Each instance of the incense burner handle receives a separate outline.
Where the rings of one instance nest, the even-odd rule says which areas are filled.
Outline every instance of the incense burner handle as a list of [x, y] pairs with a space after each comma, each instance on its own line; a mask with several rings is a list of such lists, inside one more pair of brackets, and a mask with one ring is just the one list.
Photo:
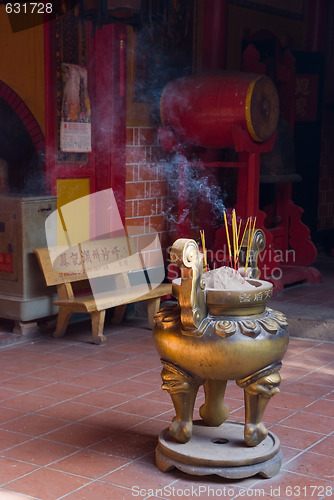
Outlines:
[[[260, 229], [256, 229], [253, 236], [251, 243], [250, 241], [249, 259], [248, 257], [247, 271], [246, 273], [248, 278], [259, 279], [259, 270], [257, 264], [258, 260], [258, 256], [265, 248], [266, 242], [266, 238], [264, 232]], [[247, 251], [247, 244], [245, 247], [243, 244], [241, 251], [240, 256], [241, 254], [239, 269], [240, 274], [243, 275], [245, 274], [246, 259]], [[246, 242], [248, 238], [248, 230], [244, 239]]]
[[201, 287], [201, 280], [203, 268], [203, 256], [200, 252], [197, 243], [191, 239], [177, 239], [173, 245], [171, 251], [170, 256], [173, 263], [180, 267], [181, 273], [181, 283], [178, 300], [181, 311], [181, 322], [184, 330], [189, 331], [193, 331], [197, 329], [203, 319], [207, 314], [204, 291]]

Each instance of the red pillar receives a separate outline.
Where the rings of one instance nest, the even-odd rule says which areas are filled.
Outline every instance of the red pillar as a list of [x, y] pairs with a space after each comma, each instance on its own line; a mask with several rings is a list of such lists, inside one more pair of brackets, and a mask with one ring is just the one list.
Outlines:
[[202, 52], [203, 62], [202, 66], [204, 71], [225, 69], [226, 65], [227, 28], [228, 10], [228, 0], [206, 0], [203, 3], [203, 50]]
[[[206, 0], [203, 3], [203, 38], [202, 61], [202, 68], [203, 72], [209, 71], [224, 70], [226, 65], [227, 31], [228, 9], [228, 0]], [[210, 210], [210, 204], [202, 201], [198, 217], [198, 224], [200, 228], [205, 230], [205, 234], [208, 245], [212, 245], [216, 228], [211, 222], [214, 222]], [[208, 185], [218, 185], [217, 173], [216, 169], [206, 168], [202, 174], [209, 178]], [[209, 161], [219, 160], [219, 151], [215, 150], [207, 151], [205, 159]]]
[[92, 101], [92, 124], [95, 132], [94, 143], [96, 191], [112, 188], [123, 220], [125, 216], [125, 191], [126, 169], [125, 151], [126, 139], [126, 26], [119, 24], [112, 24], [96, 30], [94, 38], [90, 40], [89, 75], [93, 94]]
[[307, 23], [306, 46], [306, 51], [311, 52], [325, 52], [326, 46], [326, 29], [328, 10], [328, 4], [327, 0], [313, 0], [312, 2], [308, 2]]

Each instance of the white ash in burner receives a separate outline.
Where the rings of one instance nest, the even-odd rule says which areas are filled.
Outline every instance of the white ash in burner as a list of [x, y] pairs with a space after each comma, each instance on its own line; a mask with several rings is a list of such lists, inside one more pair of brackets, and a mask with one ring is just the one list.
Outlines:
[[202, 275], [202, 281], [205, 285], [206, 288], [224, 290], [233, 290], [238, 291], [253, 290], [255, 286], [246, 281], [245, 279], [240, 273], [232, 268], [228, 267], [221, 267], [207, 272]]

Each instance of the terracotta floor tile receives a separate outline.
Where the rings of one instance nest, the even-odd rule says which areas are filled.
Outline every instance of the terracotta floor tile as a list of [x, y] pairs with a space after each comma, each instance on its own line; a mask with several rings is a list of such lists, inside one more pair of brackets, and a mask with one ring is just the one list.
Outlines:
[[[133, 354], [133, 353], [138, 354], [146, 354], [148, 349], [146, 345], [144, 345], [137, 343], [132, 343], [130, 344], [123, 344], [123, 346], [118, 346], [118, 351]], [[157, 359], [159, 359], [158, 355], [156, 354]], [[152, 349], [153, 345], [150, 345]], [[153, 340], [152, 343], [153, 344]]]
[[334, 457], [334, 436], [332, 435], [327, 437], [320, 442], [313, 446], [310, 450], [310, 451], [321, 454], [329, 456]]
[[126, 413], [111, 409], [103, 410], [89, 417], [87, 417], [81, 420], [81, 423], [97, 427], [108, 429], [112, 432], [123, 432], [127, 429], [135, 425], [144, 421], [146, 417]]
[[20, 394], [21, 391], [20, 391], [13, 389], [8, 389], [4, 387], [0, 387], [0, 402], [9, 398], [17, 395]]
[[12, 363], [7, 364], [4, 368], [8, 373], [15, 373], [15, 375], [21, 375], [30, 373], [35, 371], [39, 369], [40, 365], [30, 359], [27, 360], [23, 359], [17, 359], [15, 363], [10, 362]]
[[140, 423], [139, 423], [130, 429], [132, 433], [140, 434], [146, 436], [150, 436], [157, 441], [160, 433], [165, 429], [169, 427], [170, 421], [167, 422], [163, 420], [157, 419], [148, 419]]
[[63, 362], [59, 365], [62, 368], [77, 370], [85, 372], [91, 372], [97, 370], [102, 369], [110, 364], [108, 361], [104, 360], [105, 361], [100, 361], [93, 358], [81, 358], [79, 359], [68, 359], [67, 361]]
[[[34, 356], [34, 353], [30, 351], [28, 347], [25, 348], [16, 346], [17, 347], [12, 347], [1, 351], [1, 358], [5, 360], [13, 361], [17, 361], [17, 359], [27, 359]], [[39, 342], [39, 348], [41, 351], [41, 345]]]
[[295, 394], [289, 394], [282, 388], [280, 392], [276, 394], [274, 398], [272, 398], [268, 406], [287, 408], [291, 410], [298, 410], [302, 409], [312, 403], [313, 398], [304, 396], [300, 396]]
[[322, 346], [316, 346], [300, 354], [300, 356], [304, 358], [306, 362], [308, 360], [314, 361], [315, 360], [322, 363], [325, 364], [332, 362], [334, 357], [333, 350], [330, 344], [326, 344], [330, 346], [329, 348], [325, 349], [324, 350]]
[[314, 432], [310, 432], [303, 430], [284, 426], [282, 422], [282, 424], [276, 424], [270, 427], [270, 431], [271, 431], [277, 435], [282, 445], [283, 445], [302, 450], [306, 449], [310, 446], [321, 440], [324, 436], [322, 434]]
[[165, 412], [171, 409], [171, 404], [165, 403], [161, 403], [143, 398], [136, 398], [132, 400], [123, 404], [118, 405], [116, 408], [117, 410], [137, 415], [148, 417], [153, 417]]
[[299, 429], [307, 430], [324, 434], [328, 434], [329, 432], [333, 432], [334, 428], [334, 418], [323, 416], [319, 417], [318, 415], [310, 413], [306, 411], [301, 411], [284, 420], [282, 423], [285, 426], [294, 428]]
[[49, 367], [38, 370], [34, 372], [33, 376], [40, 379], [44, 379], [51, 382], [58, 381], [66, 381], [71, 383], [73, 378], [78, 376], [81, 374], [86, 374], [85, 370], [75, 370], [68, 368], [64, 368], [59, 364], [53, 366], [51, 371]]
[[325, 398], [308, 405], [305, 409], [306, 412], [310, 413], [314, 413], [318, 415], [319, 416], [323, 416], [334, 417], [334, 401]]
[[109, 436], [109, 438], [91, 446], [90, 449], [103, 453], [117, 456], [133, 460], [143, 456], [154, 451], [157, 444], [157, 434], [152, 431], [146, 433], [135, 428], [129, 428], [126, 432], [120, 433], [114, 433]]
[[35, 471], [6, 485], [6, 488], [12, 491], [32, 496], [35, 498], [42, 500], [56, 500], [69, 493], [86, 484], [89, 480], [81, 477], [45, 468]]
[[319, 478], [309, 477], [302, 474], [298, 474], [286, 471], [284, 466], [279, 473], [279, 474], [274, 477], [267, 480], [257, 481], [252, 487], [254, 490], [258, 488], [262, 489], [273, 498], [282, 498], [286, 499], [291, 498], [298, 500], [310, 500], [313, 498], [323, 498], [326, 493], [326, 488], [331, 487], [330, 483]]
[[101, 429], [96, 427], [90, 426], [76, 422], [68, 425], [62, 428], [52, 432], [43, 437], [54, 441], [63, 443], [82, 448], [89, 446], [108, 438], [111, 433], [108, 429]]
[[[152, 386], [147, 384], [147, 386], [143, 385], [145, 384], [139, 384], [142, 388], [142, 394], [145, 398], [146, 399], [161, 402], [167, 403], [171, 403], [171, 398], [168, 392], [167, 391], [162, 389], [161, 387], [156, 390], [152, 390], [153, 388]], [[144, 392], [146, 387], [150, 389], [150, 392], [149, 392], [145, 394]], [[201, 399], [200, 395], [197, 395], [196, 402]], [[203, 402], [202, 400], [200, 404], [204, 403]]]
[[260, 491], [260, 484], [258, 489], [253, 488], [254, 478], [246, 478], [241, 481], [221, 478], [218, 476], [210, 476], [210, 479], [197, 476], [188, 475], [180, 472], [171, 472], [168, 473], [172, 477], [179, 477], [171, 485], [166, 487], [163, 491], [167, 494], [171, 491], [172, 493], [171, 498], [175, 500], [178, 498], [186, 498], [186, 495], [191, 498], [196, 498], [196, 494], [199, 498], [207, 500], [211, 498], [215, 499], [224, 498], [230, 499], [239, 498], [253, 498], [258, 499], [263, 498], [263, 491]]
[[305, 339], [298, 337], [294, 337], [290, 338], [288, 350], [288, 355], [292, 350], [294, 353], [304, 351], [318, 345], [322, 345], [323, 343], [322, 341], [310, 339]]
[[265, 411], [264, 416], [264, 422], [267, 424], [274, 424], [279, 422], [282, 420], [284, 420], [288, 416], [291, 415], [291, 410], [278, 407], [275, 407], [269, 403]]
[[99, 478], [128, 463], [129, 460], [118, 457], [97, 452], [91, 449], [89, 450], [81, 450], [68, 457], [58, 461], [52, 465], [53, 469], [93, 479]]
[[78, 450], [76, 447], [61, 443], [57, 443], [49, 440], [38, 438], [36, 438], [16, 446], [7, 451], [3, 452], [3, 456], [21, 461], [23, 456], [26, 462], [34, 465], [45, 466], [74, 453]]
[[83, 387], [79, 385], [75, 385], [64, 382], [55, 382], [39, 389], [37, 389], [31, 392], [33, 394], [50, 397], [54, 397], [58, 400], [64, 401], [91, 391], [93, 389], [90, 387]]
[[[321, 356], [325, 355], [327, 357], [328, 354], [330, 353], [334, 354], [334, 345], [332, 341], [331, 343], [325, 342], [317, 342], [312, 348], [317, 355], [321, 357]], [[333, 287], [332, 290], [333, 292]]]
[[240, 409], [232, 411], [231, 410], [228, 419], [228, 420], [236, 422], [244, 423], [245, 419], [245, 415], [244, 408], [240, 408]]
[[[155, 450], [152, 450], [152, 452], [150, 452], [138, 458], [138, 461], [144, 462], [150, 464], [155, 467], [156, 466], [155, 461]], [[165, 422], [164, 424], [166, 424]]]
[[95, 361], [106, 362], [109, 364], [113, 364], [121, 362], [125, 360], [129, 360], [136, 356], [136, 354], [132, 354], [130, 355], [123, 352], [120, 352], [114, 349], [109, 349], [105, 350], [104, 347], [100, 352], [94, 353], [94, 357], [93, 358]]
[[299, 368], [303, 370], [307, 373], [320, 368], [327, 364], [327, 361], [324, 361], [318, 358], [308, 359], [304, 357], [306, 356], [300, 355], [296, 355], [288, 358], [286, 357], [283, 358], [283, 365], [281, 371], [281, 375], [282, 373], [284, 377], [284, 371], [286, 367]]
[[144, 383], [152, 385], [156, 389], [161, 387], [162, 382], [160, 372], [161, 374], [161, 368], [157, 369], [151, 370], [141, 374], [134, 376], [131, 377], [132, 380], [140, 383]]
[[100, 389], [108, 386], [116, 382], [120, 381], [120, 377], [112, 376], [102, 372], [100, 374], [84, 373], [83, 374], [74, 376], [70, 381], [65, 381], [68, 383], [80, 386], [89, 389], [96, 389], [94, 388]]
[[[334, 350], [334, 346], [332, 341], [328, 342], [324, 340], [314, 340], [314, 342], [311, 348], [314, 352], [318, 354], [319, 358], [324, 354], [327, 358], [328, 353], [332, 352], [333, 354]], [[334, 291], [334, 288], [332, 288], [331, 293]]]
[[54, 398], [38, 395], [31, 393], [23, 393], [17, 396], [12, 397], [2, 402], [2, 406], [13, 409], [21, 410], [27, 412], [32, 412], [55, 404], [58, 400]]
[[[306, 383], [305, 378], [299, 380], [295, 382], [292, 382], [284, 386], [284, 393], [296, 394], [304, 396], [312, 397], [317, 399], [328, 394], [331, 390], [330, 386], [325, 386], [319, 385], [312, 383]], [[311, 376], [309, 380], [312, 380]]]
[[327, 392], [331, 392], [334, 388], [333, 378], [333, 373], [329, 373], [329, 371], [326, 371], [326, 368], [321, 368], [316, 371], [315, 371], [310, 374], [303, 377], [303, 378], [299, 380], [304, 383], [321, 386], [321, 389], [326, 389], [327, 387]]
[[283, 465], [290, 460], [300, 454], [300, 450], [295, 448], [291, 448], [288, 446], [284, 446], [281, 442], [282, 460]]
[[0, 406], [0, 425], [1, 427], [1, 423], [6, 422], [19, 417], [23, 415], [25, 413], [14, 409], [6, 408]]
[[25, 392], [34, 390], [45, 386], [49, 384], [50, 382], [46, 380], [41, 380], [43, 379], [33, 377], [28, 375], [29, 376], [23, 376], [13, 377], [6, 382], [6, 387], [10, 389], [15, 389], [19, 391]]
[[[70, 356], [65, 354], [61, 354], [61, 353], [57, 351], [55, 352], [51, 352], [43, 353], [43, 355], [34, 353], [29, 359], [32, 362], [37, 364], [37, 368], [40, 369], [46, 366], [54, 365], [63, 363], [73, 359], [73, 356]], [[79, 356], [79, 353], [76, 353], [76, 356]]]
[[19, 433], [32, 436], [41, 436], [53, 430], [58, 429], [63, 426], [67, 423], [66, 421], [32, 413], [33, 414], [28, 414], [6, 423], [2, 424], [2, 428], [8, 430]]
[[300, 456], [297, 457], [284, 466], [289, 470], [297, 473], [309, 476], [313, 476], [315, 478], [321, 478], [328, 481], [328, 480], [333, 481], [334, 461], [334, 457], [327, 456], [311, 452], [305, 452]]
[[29, 353], [30, 355], [34, 355], [35, 352], [42, 353], [51, 353], [55, 351], [60, 351], [64, 347], [70, 345], [66, 338], [59, 338], [55, 340], [53, 336], [47, 336], [49, 337], [42, 338], [38, 341], [38, 345], [35, 341], [25, 346], [25, 352]]
[[[157, 489], [157, 495], [150, 496], [149, 499], [160, 499], [162, 498], [166, 500], [170, 499], [175, 500], [182, 498], [196, 498], [198, 497], [205, 500], [211, 498], [215, 499], [220, 498], [233, 500], [239, 494], [241, 498], [245, 496], [247, 487], [243, 488], [238, 485], [228, 483], [221, 479], [218, 485], [213, 480], [208, 484], [204, 484], [197, 481], [195, 475], [194, 478], [189, 484], [179, 480], [170, 485], [160, 489], [161, 493]], [[248, 497], [258, 498], [256, 490], [255, 492], [250, 487], [247, 491]], [[260, 493], [262, 498], [263, 498], [262, 494]]]
[[129, 366], [128, 364], [122, 364], [125, 362], [119, 363], [111, 364], [105, 367], [101, 370], [94, 371], [94, 375], [98, 377], [109, 376], [116, 377], [120, 380], [121, 379], [126, 379], [137, 376], [137, 375], [141, 374], [144, 370], [138, 367]]
[[54, 405], [40, 411], [37, 414], [69, 421], [79, 421], [102, 410], [91, 405], [78, 403], [73, 401], [65, 401]]
[[[290, 364], [285, 363], [285, 362], [284, 358], [282, 362], [282, 367], [280, 373], [282, 380], [296, 380], [310, 373], [310, 367], [305, 364], [304, 362], [304, 366], [293, 366], [291, 362], [290, 363]], [[295, 356], [294, 358], [290, 358], [294, 360], [295, 360]]]
[[[64, 500], [110, 500], [131, 500], [134, 498], [130, 489], [119, 487], [115, 485], [108, 484], [104, 482], [99, 481], [95, 481], [75, 492], [69, 494], [64, 497]], [[142, 496], [137, 498], [143, 498]]]
[[52, 356], [62, 356], [64, 362], [66, 359], [70, 359], [89, 358], [99, 352], [98, 346], [91, 344], [87, 344], [80, 342], [73, 343], [68, 343], [64, 342], [57, 346], [59, 339], [56, 339], [56, 344], [53, 344], [55, 348], [48, 351], [47, 355], [51, 355], [51, 362], [52, 360]]
[[0, 452], [4, 452], [3, 451], [12, 447], [18, 444], [22, 443], [31, 439], [29, 436], [6, 430], [0, 429]]
[[15, 460], [7, 458], [0, 457], [0, 486], [4, 486], [3, 485], [36, 469], [37, 468], [33, 465], [26, 463], [21, 460]]
[[95, 390], [91, 392], [77, 397], [72, 400], [74, 402], [93, 405], [93, 406], [101, 408], [111, 408], [119, 405], [127, 401], [133, 397], [123, 394], [119, 394], [104, 390]]
[[154, 468], [149, 464], [137, 461], [139, 462], [133, 462], [107, 475], [103, 479], [104, 481], [126, 487], [131, 489], [133, 488], [150, 490], [148, 489], [159, 489], [169, 484], [174, 479], [172, 475], [160, 471], [156, 468]]
[[243, 401], [244, 399], [244, 394], [242, 389], [233, 381], [232, 381], [227, 384], [225, 395], [227, 397], [236, 399], [240, 401]]
[[128, 364], [132, 366], [139, 366], [139, 367], [147, 370], [148, 369], [155, 369], [157, 368], [161, 370], [162, 368], [160, 359], [158, 355], [154, 355], [152, 352], [150, 355], [146, 354], [138, 356], [135, 356], [128, 360]]
[[113, 384], [106, 389], [114, 393], [122, 394], [135, 397], [149, 394], [153, 392], [152, 386], [148, 384], [146, 385], [142, 383], [136, 382], [132, 380], [123, 380]]

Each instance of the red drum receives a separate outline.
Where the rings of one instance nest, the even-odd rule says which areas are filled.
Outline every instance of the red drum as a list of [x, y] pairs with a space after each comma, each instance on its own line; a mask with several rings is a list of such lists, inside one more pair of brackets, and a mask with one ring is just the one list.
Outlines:
[[240, 127], [246, 131], [254, 142], [263, 142], [269, 139], [277, 128], [279, 113], [279, 101], [277, 91], [273, 82], [268, 76], [238, 72], [223, 72], [215, 75], [194, 75], [174, 80], [168, 83], [164, 89], [160, 102], [161, 119], [163, 126], [171, 128], [179, 140], [189, 144], [211, 148], [233, 147], [233, 128]]

